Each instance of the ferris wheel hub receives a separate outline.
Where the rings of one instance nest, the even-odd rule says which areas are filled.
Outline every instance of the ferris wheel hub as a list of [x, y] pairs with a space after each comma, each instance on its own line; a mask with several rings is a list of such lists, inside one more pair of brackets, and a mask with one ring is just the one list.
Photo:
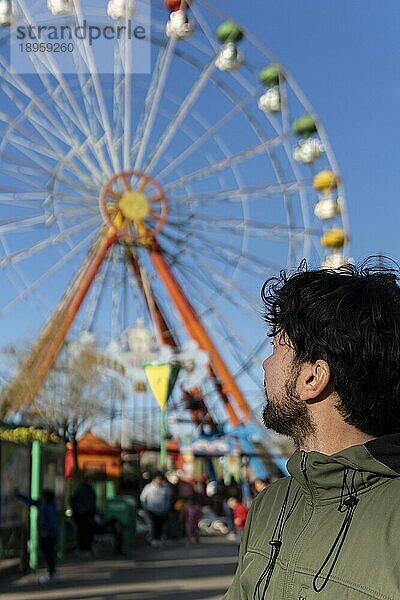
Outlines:
[[162, 187], [156, 180], [145, 173], [133, 170], [126, 170], [112, 176], [104, 185], [100, 194], [100, 209], [104, 222], [110, 226], [110, 230], [116, 232], [119, 238], [141, 244], [146, 244], [162, 230], [167, 222], [168, 212], [168, 204], [166, 196]]
[[124, 193], [119, 201], [119, 207], [124, 218], [135, 222], [139, 222], [149, 215], [150, 209], [150, 204], [146, 196], [142, 193], [138, 191], [129, 191]]

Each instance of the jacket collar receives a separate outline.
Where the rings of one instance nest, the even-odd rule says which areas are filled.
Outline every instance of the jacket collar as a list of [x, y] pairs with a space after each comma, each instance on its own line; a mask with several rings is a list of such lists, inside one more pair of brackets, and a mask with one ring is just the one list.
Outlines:
[[324, 503], [338, 500], [342, 497], [346, 473], [353, 481], [355, 490], [360, 493], [384, 479], [400, 477], [400, 434], [394, 434], [375, 439], [362, 445], [358, 445], [347, 448], [333, 455], [327, 455], [317, 452], [296, 451], [289, 460], [287, 465], [289, 472], [298, 483], [306, 494], [312, 497], [315, 501]]

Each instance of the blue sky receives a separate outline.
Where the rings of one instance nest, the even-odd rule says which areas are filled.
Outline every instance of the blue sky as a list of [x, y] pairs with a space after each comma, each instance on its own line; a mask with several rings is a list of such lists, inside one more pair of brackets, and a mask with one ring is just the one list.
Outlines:
[[369, 254], [381, 252], [399, 261], [400, 185], [399, 173], [400, 153], [400, 50], [399, 43], [400, 21], [400, 3], [395, 0], [334, 0], [314, 0], [267, 2], [252, 0], [243, 3], [221, 0], [217, 3], [248, 28], [264, 42], [296, 80], [324, 124], [340, 167], [344, 184], [351, 229], [351, 256], [357, 260]]

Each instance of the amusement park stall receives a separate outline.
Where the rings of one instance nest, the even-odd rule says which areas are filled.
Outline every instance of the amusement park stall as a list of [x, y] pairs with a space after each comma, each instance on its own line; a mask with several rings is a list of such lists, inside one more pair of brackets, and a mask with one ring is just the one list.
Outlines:
[[54, 490], [60, 520], [61, 522], [64, 505], [64, 447], [58, 443], [57, 438], [33, 427], [15, 427], [1, 423], [0, 428], [0, 559], [13, 558], [21, 558], [21, 568], [25, 569], [28, 565], [35, 570], [38, 566], [39, 557], [38, 538], [38, 511], [36, 507], [27, 508], [17, 500], [14, 491], [16, 487], [24, 494], [38, 499], [43, 488]]

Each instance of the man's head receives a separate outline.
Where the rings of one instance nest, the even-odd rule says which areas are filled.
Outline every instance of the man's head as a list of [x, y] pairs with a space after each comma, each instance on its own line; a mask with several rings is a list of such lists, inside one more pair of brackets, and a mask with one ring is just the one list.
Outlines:
[[48, 489], [43, 489], [41, 493], [41, 496], [42, 502], [48, 504], [54, 502], [55, 498], [55, 495], [53, 491]]
[[157, 486], [161, 486], [162, 485], [164, 480], [163, 476], [161, 472], [156, 472], [153, 474], [152, 481], [152, 482], [156, 484]]
[[387, 268], [373, 266], [370, 258], [359, 269], [350, 264], [338, 270], [300, 271], [288, 278], [283, 272], [280, 277], [268, 280], [263, 286], [262, 297], [266, 308], [265, 319], [270, 328], [274, 349], [273, 354], [264, 361], [265, 389], [268, 402], [263, 415], [266, 426], [292, 437], [298, 447], [316, 431], [310, 408], [328, 397], [336, 399], [335, 406], [345, 422], [364, 433], [375, 437], [400, 431], [400, 289], [398, 283], [399, 269], [394, 262]]

